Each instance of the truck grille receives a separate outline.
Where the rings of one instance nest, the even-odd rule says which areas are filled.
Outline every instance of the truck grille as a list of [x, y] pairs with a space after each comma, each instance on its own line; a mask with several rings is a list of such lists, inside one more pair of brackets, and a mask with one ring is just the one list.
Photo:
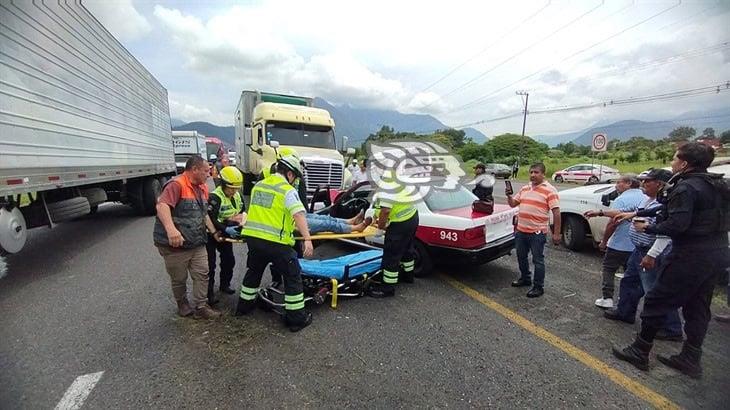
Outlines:
[[343, 167], [341, 164], [331, 163], [321, 163], [305, 162], [306, 169], [304, 171], [304, 175], [306, 179], [307, 191], [314, 191], [318, 187], [327, 187], [339, 189], [341, 187], [343, 178]]

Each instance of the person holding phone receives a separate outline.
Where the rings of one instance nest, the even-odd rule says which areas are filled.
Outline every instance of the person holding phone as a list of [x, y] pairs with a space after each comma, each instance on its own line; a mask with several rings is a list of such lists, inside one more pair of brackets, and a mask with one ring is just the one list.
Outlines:
[[667, 314], [681, 307], [685, 321], [684, 328], [686, 339], [680, 353], [671, 356], [657, 355], [659, 361], [693, 378], [700, 378], [702, 374], [701, 360], [702, 346], [711, 316], [710, 306], [713, 292], [719, 273], [728, 267], [728, 227], [730, 215], [727, 211], [728, 203], [726, 199], [730, 192], [721, 175], [708, 173], [707, 169], [714, 159], [714, 150], [706, 144], [690, 142], [678, 147], [671, 164], [674, 175], [670, 181], [672, 185], [660, 199], [665, 205], [659, 222], [654, 224], [640, 223], [633, 224], [638, 232], [670, 236], [673, 247], [666, 264], [658, 276], [653, 287], [644, 297], [644, 306], [641, 315], [641, 329], [633, 342], [625, 347], [614, 346], [611, 351], [618, 359], [626, 361], [643, 371], [649, 370], [649, 355], [658, 332], [662, 329]]
[[[531, 298], [543, 296], [544, 292], [545, 267], [544, 258], [544, 247], [547, 235], [550, 231], [549, 222], [551, 212], [553, 217], [552, 241], [557, 245], [561, 242], [561, 220], [558, 190], [545, 180], [545, 166], [541, 163], [535, 163], [529, 168], [530, 183], [522, 187], [514, 197], [509, 183], [506, 187], [506, 193], [508, 204], [512, 207], [519, 207], [518, 220], [515, 235], [515, 244], [521, 277], [510, 284], [514, 287], [523, 287], [532, 286], [526, 296]], [[531, 253], [534, 266], [534, 280], [531, 273], [527, 253]]]

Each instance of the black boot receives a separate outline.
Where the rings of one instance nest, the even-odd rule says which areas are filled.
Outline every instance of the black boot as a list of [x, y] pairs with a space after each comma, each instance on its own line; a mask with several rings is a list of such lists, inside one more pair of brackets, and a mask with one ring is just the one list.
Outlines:
[[312, 323], [312, 316], [311, 312], [304, 310], [294, 313], [287, 313], [284, 317], [285, 324], [291, 332], [298, 332]]
[[374, 282], [370, 284], [367, 290], [367, 294], [372, 297], [376, 298], [380, 298], [391, 297], [395, 295], [395, 290], [394, 286], [381, 283]]
[[702, 370], [700, 362], [701, 356], [701, 348], [692, 346], [685, 342], [680, 353], [677, 355], [673, 355], [668, 357], [663, 355], [657, 355], [657, 359], [662, 363], [669, 367], [671, 367], [692, 378], [696, 379], [700, 379], [702, 375]]
[[238, 302], [234, 316], [242, 316], [248, 314], [255, 309], [256, 305], [255, 301], [247, 301], [240, 298], [239, 297]]
[[414, 271], [407, 272], [402, 270], [401, 270], [399, 274], [399, 278], [398, 281], [400, 282], [407, 283], [411, 284], [414, 283], [415, 279]]
[[645, 341], [637, 334], [635, 341], [630, 345], [622, 349], [622, 348], [615, 346], [612, 347], [612, 351], [613, 355], [621, 360], [627, 361], [639, 369], [646, 371], [649, 369], [649, 359], [648, 357], [653, 345]]
[[213, 281], [209, 280], [208, 285], [208, 290], [207, 294], [208, 304], [209, 306], [213, 306], [219, 302], [219, 300], [215, 299], [214, 285]]

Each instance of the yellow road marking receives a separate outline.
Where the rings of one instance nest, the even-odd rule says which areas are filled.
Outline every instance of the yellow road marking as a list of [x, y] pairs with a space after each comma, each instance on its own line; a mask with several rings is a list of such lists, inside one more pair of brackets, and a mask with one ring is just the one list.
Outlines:
[[509, 320], [535, 335], [592, 369], [605, 376], [615, 383], [657, 408], [664, 409], [681, 409], [678, 405], [667, 398], [617, 370], [595, 357], [535, 324], [524, 317], [468, 286], [448, 276], [441, 275], [442, 279], [449, 284], [480, 303], [495, 311]]

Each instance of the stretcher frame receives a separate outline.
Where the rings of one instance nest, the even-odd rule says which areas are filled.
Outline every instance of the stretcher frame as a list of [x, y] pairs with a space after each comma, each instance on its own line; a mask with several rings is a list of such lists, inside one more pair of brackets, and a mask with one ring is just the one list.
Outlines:
[[[301, 272], [305, 297], [305, 303], [312, 302], [318, 305], [324, 304], [328, 296], [330, 297], [330, 307], [336, 310], [339, 297], [361, 297], [365, 295], [372, 279], [382, 274], [382, 269], [378, 268], [372, 275], [366, 273], [355, 277], [350, 277], [350, 269], [381, 259], [383, 255], [380, 255], [350, 264], [345, 265], [342, 279], [330, 278], [309, 275]], [[259, 306], [272, 309], [283, 315], [286, 304], [277, 301], [274, 297], [279, 297], [283, 300], [285, 293], [276, 287], [270, 286], [258, 289]]]
[[[339, 234], [331, 232], [323, 232], [315, 234], [310, 235], [310, 239], [314, 241], [321, 240], [346, 239], [352, 239], [370, 237], [375, 235], [378, 229], [371, 225], [367, 227], [362, 231], [358, 232], [353, 232], [345, 234]], [[238, 243], [246, 243], [244, 238], [237, 239], [225, 237], [225, 242]], [[296, 235], [295, 240], [303, 240], [304, 238]]]

